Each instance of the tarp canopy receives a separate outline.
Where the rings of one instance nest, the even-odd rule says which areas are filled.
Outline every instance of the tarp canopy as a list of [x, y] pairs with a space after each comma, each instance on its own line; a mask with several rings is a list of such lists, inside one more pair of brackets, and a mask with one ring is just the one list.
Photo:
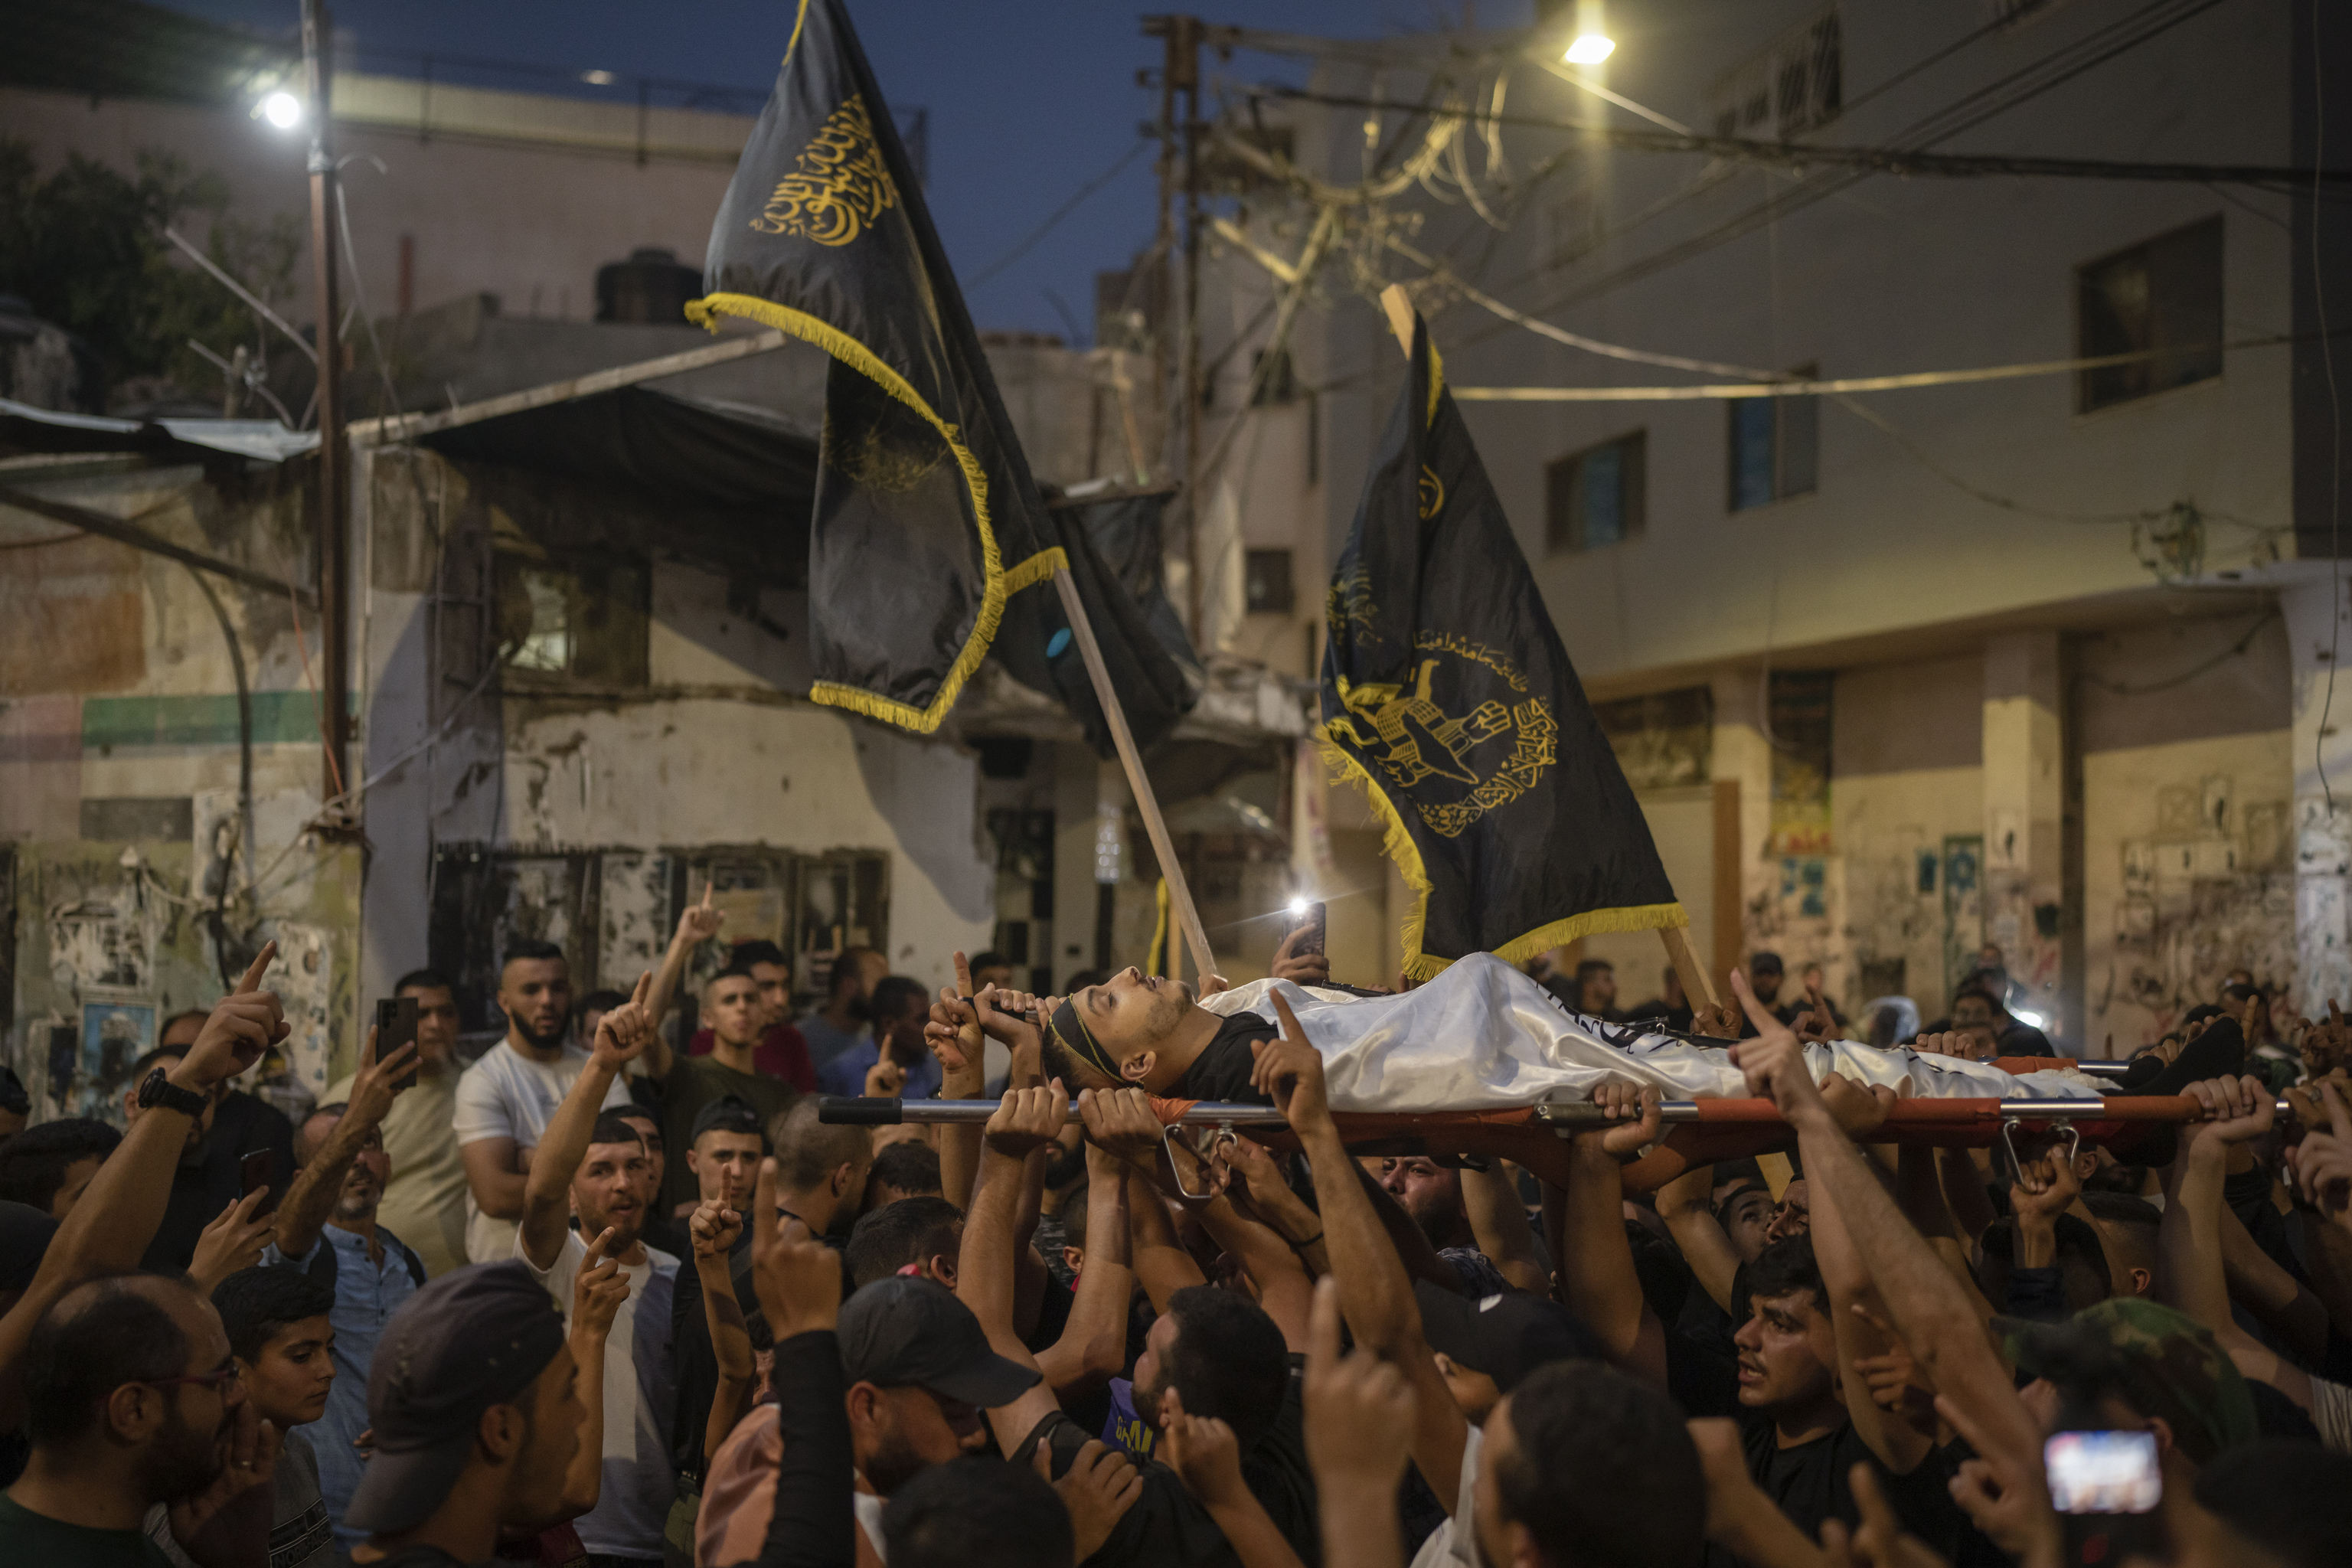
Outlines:
[[277, 463], [314, 451], [320, 442], [316, 431], [293, 431], [274, 421], [168, 418], [136, 419], [65, 413], [0, 399], [0, 457], [27, 454], [134, 453], [209, 461], [224, 455]]

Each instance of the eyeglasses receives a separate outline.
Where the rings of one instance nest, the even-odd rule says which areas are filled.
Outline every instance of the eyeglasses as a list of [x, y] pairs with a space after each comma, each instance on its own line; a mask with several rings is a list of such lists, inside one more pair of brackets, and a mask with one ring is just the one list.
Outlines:
[[222, 1384], [238, 1380], [242, 1375], [241, 1368], [233, 1361], [228, 1365], [212, 1372], [165, 1378], [138, 1380], [145, 1386], [161, 1389], [179, 1385], [196, 1385], [217, 1390]]

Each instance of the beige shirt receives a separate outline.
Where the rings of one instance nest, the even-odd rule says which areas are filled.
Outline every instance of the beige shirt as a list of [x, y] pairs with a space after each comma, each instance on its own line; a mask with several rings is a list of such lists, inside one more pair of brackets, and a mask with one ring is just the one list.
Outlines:
[[[430, 1278], [466, 1264], [468, 1187], [453, 1123], [459, 1071], [454, 1062], [436, 1078], [424, 1078], [396, 1097], [381, 1129], [392, 1173], [379, 1210], [378, 1222], [414, 1248]], [[325, 1105], [347, 1101], [356, 1079], [347, 1078], [329, 1088], [318, 1103]]]

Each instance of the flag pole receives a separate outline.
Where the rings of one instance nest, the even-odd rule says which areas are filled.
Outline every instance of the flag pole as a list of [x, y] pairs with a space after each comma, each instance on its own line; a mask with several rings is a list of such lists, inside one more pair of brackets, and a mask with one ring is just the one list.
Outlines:
[[[1709, 1005], [1717, 1005], [1718, 997], [1706, 965], [1698, 960], [1690, 943], [1686, 928], [1659, 928], [1657, 933], [1688, 999], [1692, 996]], [[1412, 354], [1416, 314], [1408, 291], [1402, 284], [1391, 284], [1381, 294], [1381, 302], [1391, 329], [1409, 362]]]
[[1192, 954], [1197, 977], [1216, 973], [1214, 959], [1165, 824], [1076, 584], [1067, 566], [1055, 568], [1053, 580], [1143, 821], [1185, 941]]

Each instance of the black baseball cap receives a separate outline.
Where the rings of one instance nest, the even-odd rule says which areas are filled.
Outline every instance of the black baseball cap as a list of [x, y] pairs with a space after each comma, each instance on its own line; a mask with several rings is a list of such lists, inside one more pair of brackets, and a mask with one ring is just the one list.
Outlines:
[[1507, 1393], [1530, 1373], [1551, 1362], [1578, 1359], [1606, 1359], [1601, 1342], [1582, 1323], [1557, 1302], [1527, 1292], [1508, 1292], [1471, 1300], [1423, 1279], [1414, 1285], [1425, 1341], [1433, 1350], [1493, 1379], [1501, 1392]]
[[724, 1123], [731, 1123], [728, 1130], [751, 1131], [760, 1135], [764, 1148], [766, 1142], [756, 1110], [741, 1098], [730, 1093], [722, 1095], [707, 1103], [698, 1113], [692, 1122], [688, 1142], [690, 1148], [707, 1131]]
[[929, 1279], [897, 1276], [872, 1282], [853, 1294], [840, 1310], [837, 1331], [845, 1384], [865, 1382], [887, 1388], [916, 1385], [982, 1409], [1004, 1406], [1041, 1381], [1042, 1373], [994, 1353], [976, 1316], [945, 1288]]
[[1769, 951], [1759, 951], [1750, 954], [1749, 966], [1752, 971], [1780, 973], [1784, 972], [1783, 961], [1779, 953]]
[[473, 1450], [480, 1415], [525, 1393], [565, 1345], [564, 1322], [551, 1296], [520, 1260], [460, 1268], [426, 1284], [394, 1313], [375, 1347], [369, 1378], [368, 1406], [376, 1446], [343, 1518], [348, 1528], [377, 1535], [404, 1531], [421, 1525], [452, 1489]]

